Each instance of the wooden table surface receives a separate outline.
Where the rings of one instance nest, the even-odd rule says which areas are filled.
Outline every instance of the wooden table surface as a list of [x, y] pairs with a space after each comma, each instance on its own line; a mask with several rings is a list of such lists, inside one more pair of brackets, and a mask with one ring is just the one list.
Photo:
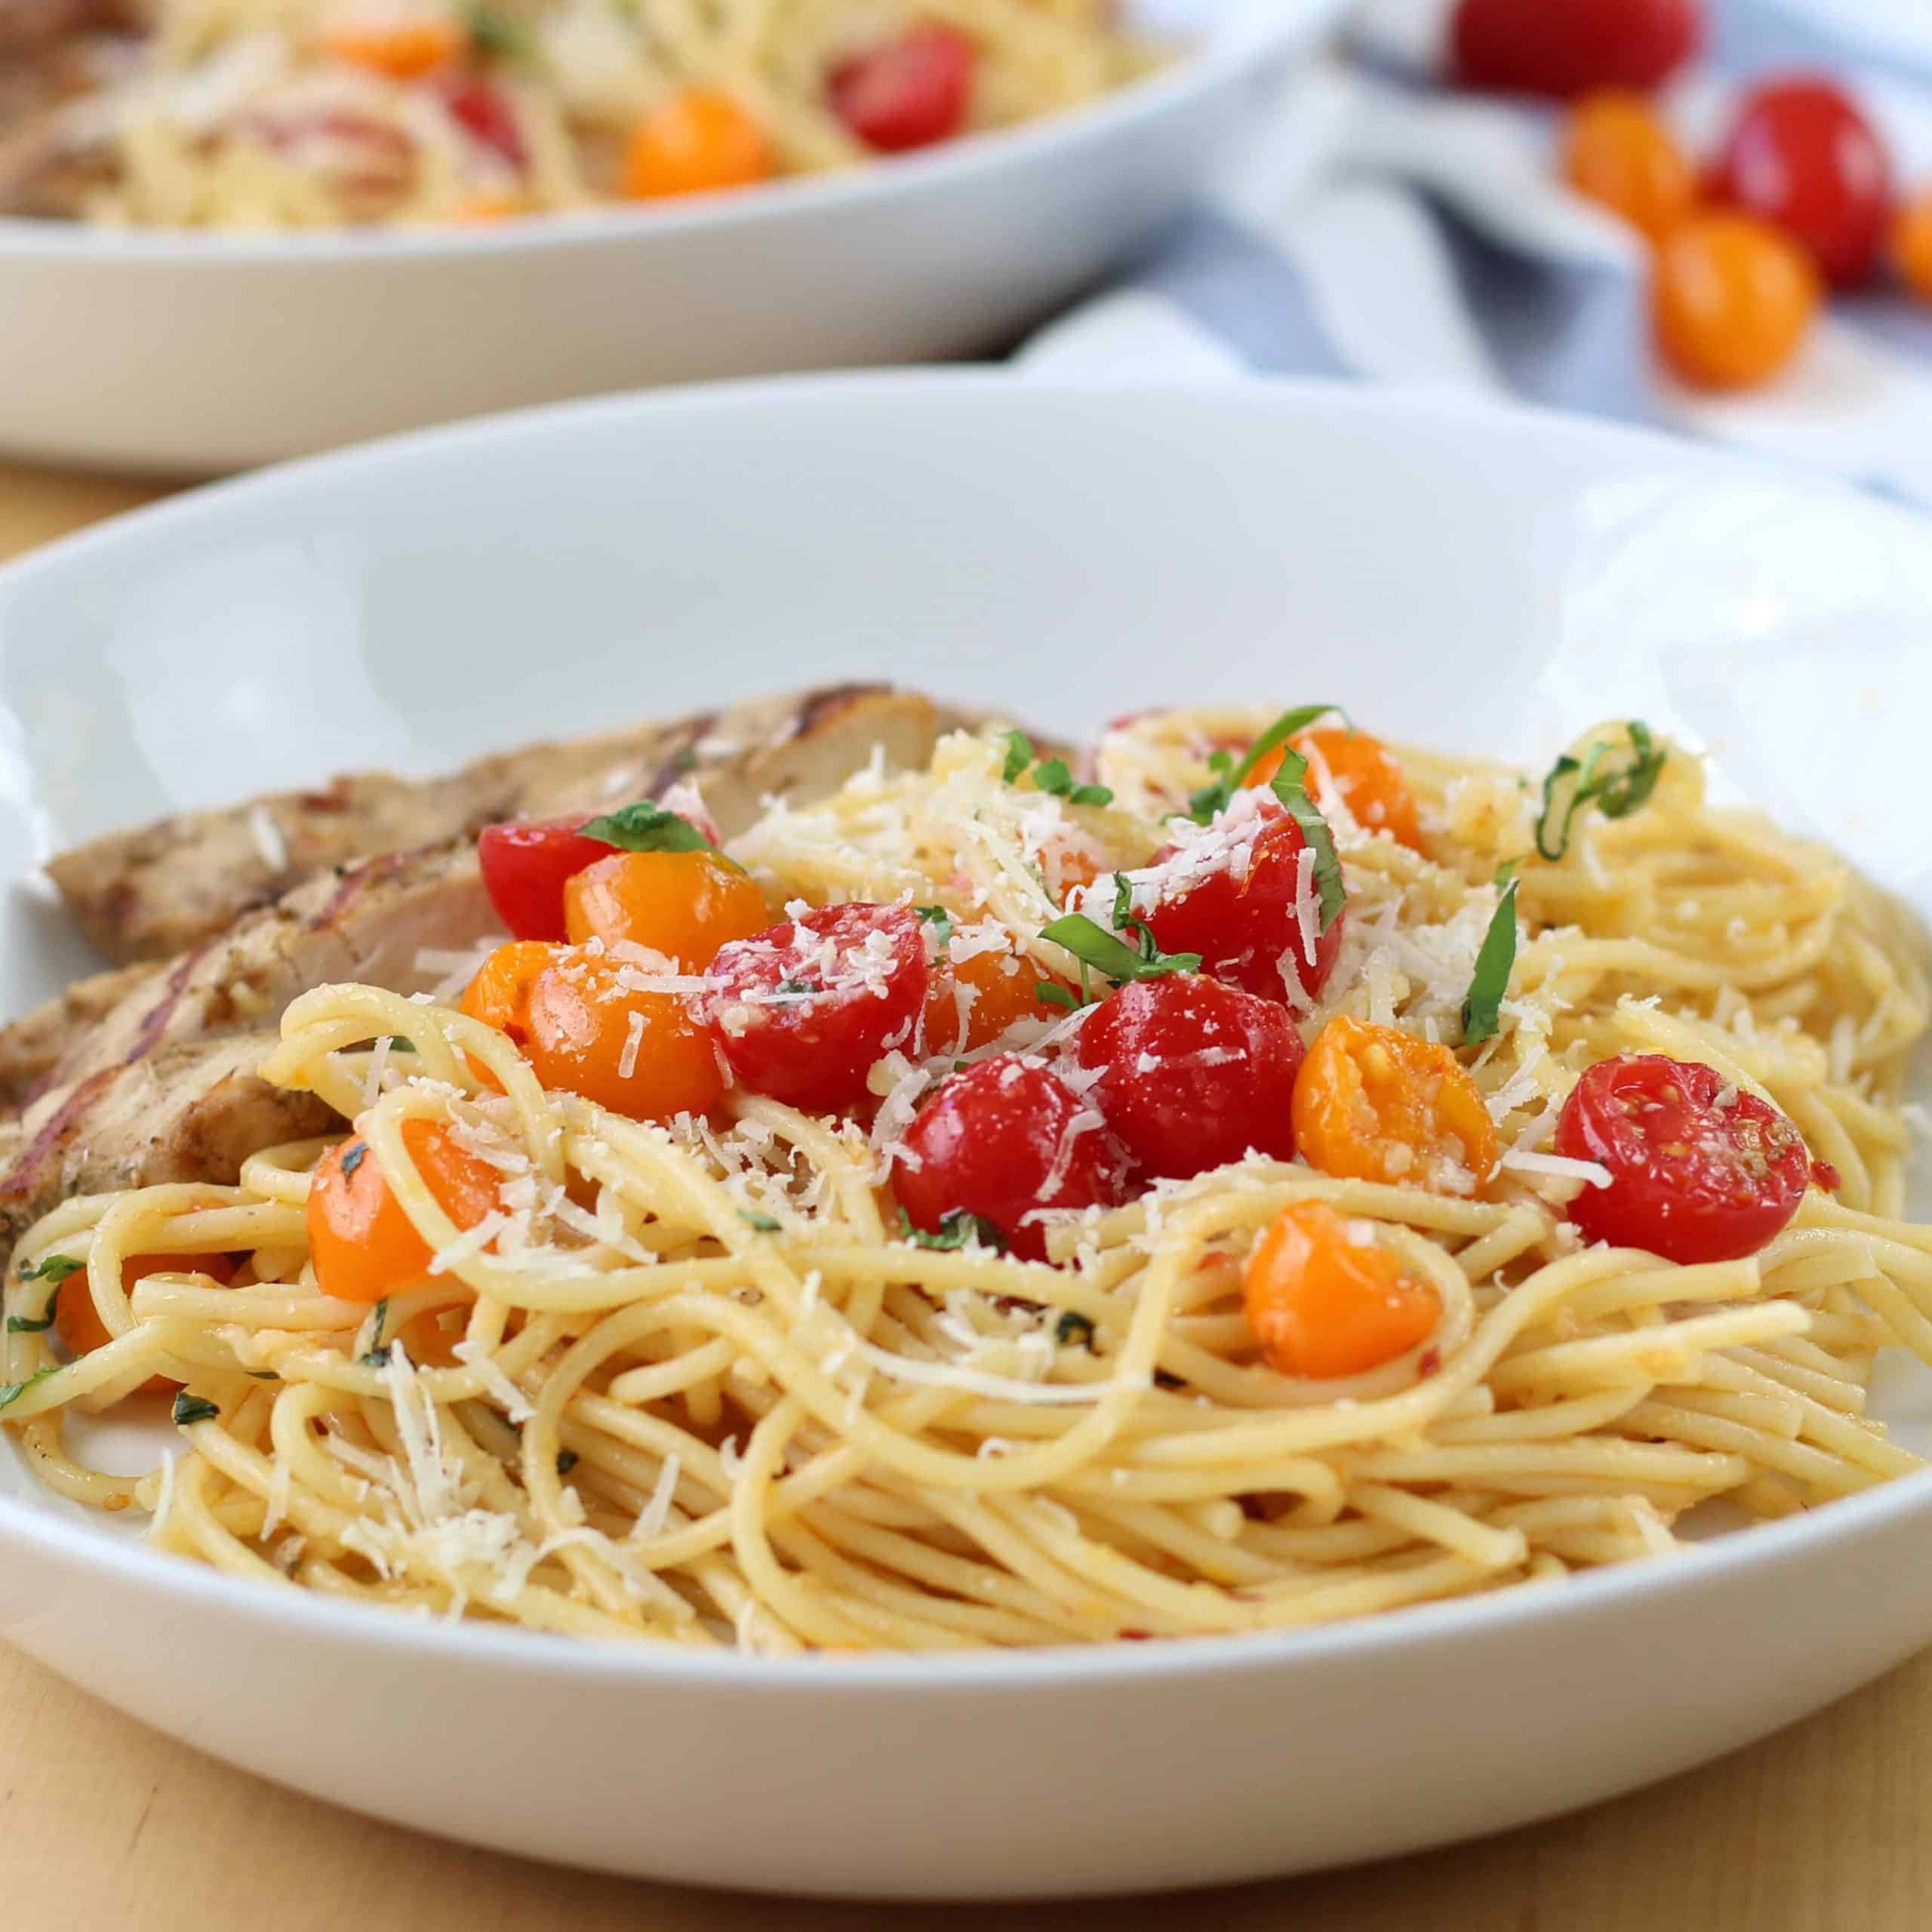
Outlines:
[[[622, 1926], [664, 1932], [1131, 1932], [1141, 1927], [1216, 1932], [1926, 1932], [1932, 1917], [1932, 1651], [1810, 1721], [1721, 1763], [1580, 1815], [1475, 1844], [1313, 1878], [1171, 1898], [1019, 1908], [863, 1906], [777, 1902], [589, 1877], [443, 1844], [336, 1810], [183, 1750], [0, 1647], [0, 1925], [65, 1932], [339, 1932], [339, 1928], [584, 1932]], [[0, 468], [0, 556], [13, 553], [162, 494], [153, 486]]]

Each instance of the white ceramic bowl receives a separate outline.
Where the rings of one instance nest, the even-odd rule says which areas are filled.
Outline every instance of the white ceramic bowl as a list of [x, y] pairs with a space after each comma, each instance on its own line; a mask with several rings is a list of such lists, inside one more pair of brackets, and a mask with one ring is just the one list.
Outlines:
[[[0, 861], [17, 878], [50, 840], [380, 757], [427, 768], [478, 748], [828, 676], [894, 675], [1077, 731], [1155, 702], [1334, 696], [1394, 734], [1527, 756], [1611, 711], [1718, 741], [1722, 776], [1828, 832], [1932, 909], [1918, 782], [1932, 662], [1932, 533], [1902, 513], [1635, 434], [1495, 409], [1291, 385], [1175, 393], [1061, 386], [958, 373], [811, 380], [583, 405], [415, 437], [223, 486], [121, 521], [0, 574]], [[0, 1457], [0, 1630], [56, 1669], [191, 1746], [386, 1818], [538, 1857], [700, 1882], [832, 1893], [937, 1896], [1044, 1894], [1228, 1881], [1405, 1849], [1552, 1814], [1679, 1769], [1797, 1718], [1932, 1640], [1932, 1474], [1666, 1561], [1302, 1634], [988, 1657], [786, 1661], [660, 1653], [432, 1623], [223, 1579], [51, 1500]], [[11, 1008], [51, 983], [48, 929], [19, 894], [5, 916], [0, 996]], [[1881, 1406], [1922, 1443], [1923, 1392], [1901, 1381]]]
[[992, 351], [1122, 262], [1172, 218], [1272, 99], [1292, 58], [1310, 48], [1340, 12], [1343, 0], [1128, 0], [1127, 16], [1187, 48], [1171, 67], [1079, 112], [851, 171], [675, 203], [477, 227], [269, 236], [108, 229], [0, 219], [0, 451], [29, 459], [189, 475], [212, 473], [466, 415], [655, 383], [975, 355]]

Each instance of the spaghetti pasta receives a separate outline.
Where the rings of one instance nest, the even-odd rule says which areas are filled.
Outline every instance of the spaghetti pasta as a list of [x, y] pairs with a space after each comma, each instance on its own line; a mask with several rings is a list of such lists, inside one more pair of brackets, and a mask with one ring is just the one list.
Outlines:
[[[6, 1420], [48, 1486], [93, 1507], [148, 1509], [157, 1545], [234, 1574], [411, 1609], [584, 1635], [780, 1652], [1041, 1644], [1307, 1625], [1680, 1549], [1679, 1519], [1714, 1498], [1766, 1519], [1846, 1495], [1918, 1466], [1864, 1411], [1875, 1354], [1900, 1343], [1932, 1361], [1932, 1229], [1904, 1220], [1906, 1057], [1928, 1020], [1922, 936], [1911, 916], [1827, 851], [1706, 798], [1697, 760], [1672, 750], [1621, 816], [1576, 812], [1552, 859], [1547, 801], [1503, 766], [1398, 749], [1421, 832], [1397, 839], [1316, 737], [1308, 781], [1334, 836], [1348, 903], [1333, 971], [1297, 1017], [1309, 1041], [1341, 1018], [1439, 1044], [1480, 1093], [1500, 1151], [1492, 1173], [1369, 1178], [1257, 1154], [1038, 1216], [1047, 1259], [1027, 1260], [970, 1222], [928, 1233], [900, 1223], [891, 1190], [912, 1122], [955, 1069], [1012, 1056], [1066, 1066], [1095, 1009], [1071, 992], [971, 1047], [915, 1037], [870, 1067], [866, 1106], [815, 1114], [737, 1083], [711, 1115], [644, 1121], [540, 1082], [528, 1051], [472, 1014], [365, 986], [319, 986], [290, 1007], [266, 1076], [335, 1106], [431, 1258], [374, 1305], [331, 1294], [317, 1278], [308, 1208], [321, 1142], [259, 1153], [231, 1187], [170, 1185], [66, 1202], [25, 1237], [8, 1291]], [[986, 735], [946, 738], [927, 771], [862, 775], [819, 805], [772, 808], [731, 851], [777, 903], [916, 905], [955, 973], [982, 954], [1062, 989], [1088, 976], [1047, 927], [1118, 898], [1112, 931], [1177, 862], [1164, 851], [1219, 746], [1252, 739], [1265, 715], [1192, 711], [1143, 717], [1106, 736], [1086, 788]], [[1582, 1074], [1618, 1056], [1655, 1053], [1702, 1067], [1802, 1130], [1819, 1179], [1756, 1252], [1685, 1262], [1582, 1236], [1575, 1204], [1609, 1171], [1552, 1145]], [[1426, 1340], [1342, 1375], [1284, 1374], [1258, 1347], [1251, 1303], [1257, 1243], [1286, 1211], [1317, 1202], [1434, 1299]], [[66, 1439], [64, 1417], [114, 1406], [155, 1374], [177, 1382], [183, 1452], [135, 1484], [88, 1466]], [[1466, 1041], [1463, 1008], [1512, 864], [1515, 953], [1490, 1038]], [[497, 1208], [462, 1226], [418, 1158], [426, 1123], [495, 1177]], [[50, 1347], [49, 1295], [86, 1294], [109, 1340], [69, 1362]], [[242, 1257], [232, 1284], [155, 1264], [156, 1257]], [[1580, 745], [1579, 763], [1630, 745], [1620, 728]], [[1243, 822], [1238, 798], [1199, 837]]]

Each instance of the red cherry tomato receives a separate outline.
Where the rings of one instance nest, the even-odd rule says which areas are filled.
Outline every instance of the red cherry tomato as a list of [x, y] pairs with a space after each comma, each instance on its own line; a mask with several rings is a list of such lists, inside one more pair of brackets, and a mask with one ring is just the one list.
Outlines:
[[1295, 1140], [1287, 1100], [1304, 1057], [1303, 1044], [1283, 1006], [1199, 975], [1177, 974], [1127, 984], [1103, 1003], [1079, 1031], [1077, 1054], [1083, 1066], [1102, 1071], [1094, 1094], [1110, 1126], [1140, 1167], [1154, 1176], [1184, 1178], [1239, 1159], [1251, 1147], [1283, 1161], [1294, 1158]]
[[1586, 1186], [1569, 1209], [1573, 1222], [1589, 1240], [1643, 1248], [1681, 1265], [1734, 1259], [1756, 1253], [1790, 1220], [1810, 1180], [1829, 1189], [1839, 1183], [1835, 1171], [1811, 1161], [1799, 1129], [1776, 1109], [1732, 1087], [1712, 1067], [1649, 1054], [1622, 1056], [1595, 1063], [1584, 1073], [1560, 1115], [1553, 1145], [1562, 1156], [1601, 1163], [1613, 1177], [1607, 1186]]
[[492, 905], [512, 936], [520, 940], [564, 941], [568, 937], [563, 890], [568, 878], [588, 866], [612, 855], [611, 844], [580, 835], [583, 817], [515, 822], [485, 826], [477, 844], [483, 880]]
[[928, 23], [914, 29], [899, 39], [841, 63], [831, 75], [827, 88], [833, 109], [854, 135], [877, 151], [900, 152], [932, 144], [958, 133], [966, 114], [977, 55], [973, 42], [950, 27]]
[[1167, 867], [1180, 888], [1146, 915], [1146, 923], [1163, 952], [1199, 953], [1204, 972], [1266, 999], [1283, 1001], [1289, 975], [1311, 998], [1326, 982], [1339, 949], [1346, 915], [1341, 912], [1314, 940], [1311, 960], [1299, 915], [1303, 894], [1301, 858], [1307, 844], [1299, 825], [1273, 798], [1247, 792], [1209, 826], [1157, 856], [1155, 867]]
[[1460, 0], [1453, 22], [1454, 59], [1459, 78], [1473, 86], [1567, 98], [1597, 88], [1654, 88], [1697, 51], [1703, 38], [1703, 10], [1700, 0]]
[[736, 1078], [750, 1088], [809, 1112], [829, 1112], [857, 1106], [866, 1098], [867, 1072], [885, 1053], [910, 1043], [928, 992], [929, 971], [921, 921], [907, 906], [853, 903], [815, 912], [721, 947], [712, 962], [705, 1013]]
[[507, 97], [490, 82], [473, 75], [457, 73], [444, 82], [440, 90], [450, 115], [481, 143], [495, 150], [508, 164], [521, 169], [527, 162], [527, 150], [514, 109]]
[[1014, 1056], [1001, 1056], [974, 1064], [946, 1081], [914, 1118], [903, 1139], [910, 1158], [895, 1166], [893, 1185], [898, 1200], [915, 1227], [939, 1233], [947, 1214], [962, 1211], [983, 1217], [998, 1229], [1013, 1254], [1023, 1259], [1045, 1259], [1045, 1236], [1040, 1223], [1025, 1219], [1033, 1211], [1115, 1203], [1120, 1197], [1121, 1165], [1118, 1150], [1092, 1109], [1044, 1067]]
[[1840, 89], [1821, 78], [1789, 78], [1760, 85], [1744, 97], [1716, 164], [1713, 186], [1718, 195], [1783, 229], [1808, 250], [1829, 281], [1841, 287], [1856, 285], [1868, 278], [1882, 249], [1892, 202], [1891, 171], [1886, 151], [1864, 115]]

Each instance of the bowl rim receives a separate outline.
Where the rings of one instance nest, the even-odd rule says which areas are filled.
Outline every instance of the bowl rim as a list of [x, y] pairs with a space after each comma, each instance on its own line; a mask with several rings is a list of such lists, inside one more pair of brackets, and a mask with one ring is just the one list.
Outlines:
[[1223, 29], [1211, 32], [1169, 64], [1108, 94], [1038, 119], [854, 168], [654, 204], [601, 205], [585, 211], [554, 211], [497, 223], [259, 232], [98, 226], [71, 220], [0, 216], [0, 265], [276, 266], [309, 270], [345, 263], [481, 257], [571, 248], [646, 244], [654, 238], [761, 228], [798, 217], [845, 214], [892, 198], [971, 186], [984, 177], [1023, 167], [1060, 147], [1124, 137], [1179, 106], [1240, 81], [1324, 33], [1340, 20], [1349, 0], [1244, 0]]
[[[160, 1595], [180, 1611], [232, 1620], [269, 1643], [312, 1638], [467, 1668], [513, 1669], [541, 1680], [775, 1690], [817, 1697], [1027, 1690], [1044, 1683], [1108, 1684], [1370, 1662], [1396, 1647], [1495, 1638], [1531, 1618], [1584, 1622], [1641, 1601], [1681, 1604], [1737, 1574], [1826, 1561], [1835, 1549], [1921, 1518], [1932, 1528], [1932, 1466], [1798, 1514], [1699, 1543], [1673, 1559], [1632, 1563], [1395, 1609], [1355, 1620], [1274, 1631], [990, 1652], [865, 1653], [826, 1661], [591, 1639], [560, 1644], [522, 1629], [409, 1616], [229, 1575], [91, 1527], [49, 1508], [0, 1494], [0, 1549], [87, 1571], [106, 1585]], [[1485, 395], [1397, 386], [1371, 389], [1326, 379], [1263, 377], [1209, 384], [954, 368], [875, 370], [738, 380], [565, 401], [416, 430], [202, 485], [42, 546], [0, 568], [0, 635], [12, 598], [43, 577], [106, 561], [120, 546], [224, 517], [231, 504], [271, 503], [395, 464], [463, 459], [606, 417], [647, 428], [658, 415], [757, 411], [786, 405], [835, 413], [847, 399], [981, 411], [995, 394], [1020, 402], [1098, 397], [1126, 411], [1143, 402], [1335, 414], [1386, 435], [1391, 425], [1418, 421], [1564, 445], [1583, 458], [1731, 475], [1797, 498], [1816, 497], [1932, 541], [1932, 525], [1901, 507], [1813, 472], [1680, 440], [1658, 431]]]

